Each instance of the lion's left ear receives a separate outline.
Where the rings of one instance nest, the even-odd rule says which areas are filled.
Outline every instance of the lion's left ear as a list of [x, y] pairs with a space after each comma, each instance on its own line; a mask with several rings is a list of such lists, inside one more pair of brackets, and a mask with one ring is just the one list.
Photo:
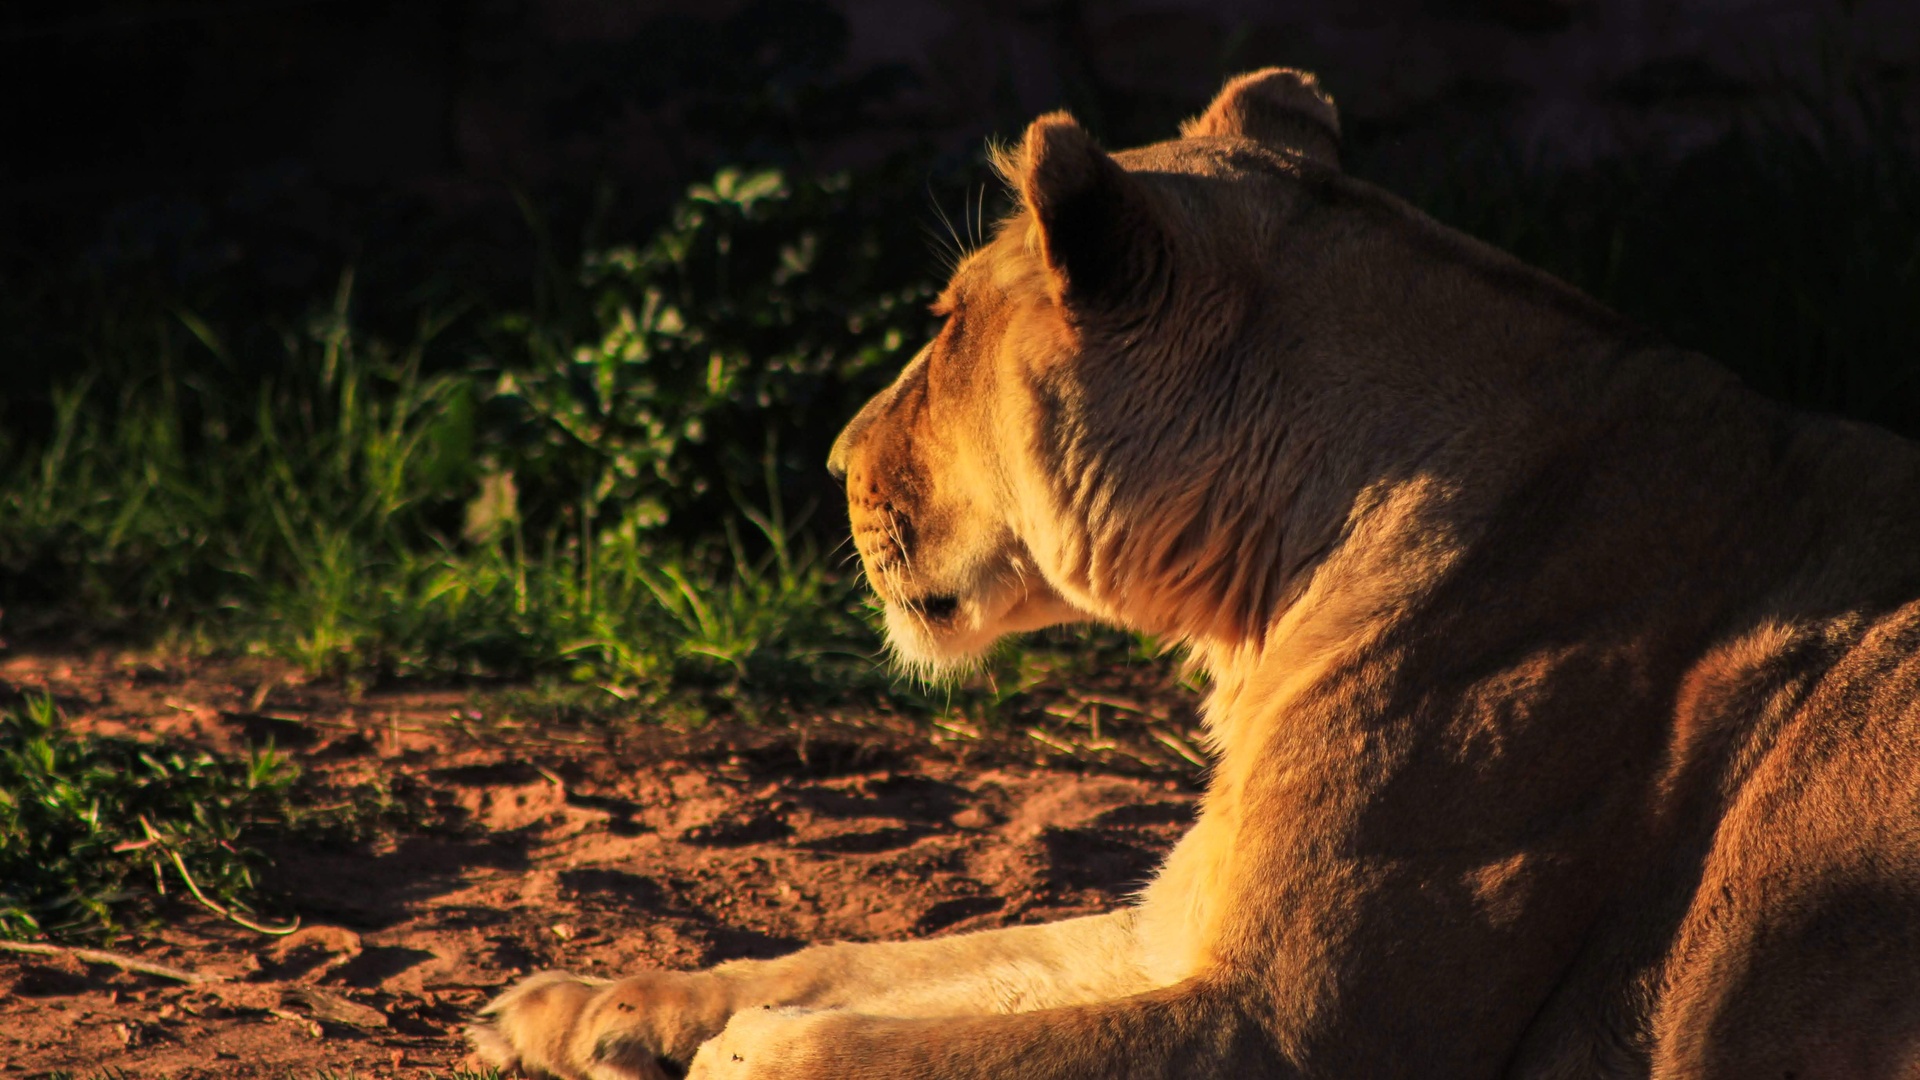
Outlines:
[[1091, 136], [1067, 113], [1057, 112], [1034, 120], [1018, 147], [1001, 158], [999, 169], [1014, 184], [1037, 229], [1041, 254], [1050, 273], [1055, 299], [1082, 312], [1136, 310], [1155, 304], [1154, 294], [1165, 287], [1170, 254], [1167, 229], [1147, 187], [1095, 144]]
[[1339, 168], [1340, 125], [1335, 104], [1310, 72], [1274, 67], [1249, 73], [1230, 80], [1203, 114], [1180, 125], [1183, 137], [1227, 136], [1247, 138], [1274, 146], [1335, 169]]

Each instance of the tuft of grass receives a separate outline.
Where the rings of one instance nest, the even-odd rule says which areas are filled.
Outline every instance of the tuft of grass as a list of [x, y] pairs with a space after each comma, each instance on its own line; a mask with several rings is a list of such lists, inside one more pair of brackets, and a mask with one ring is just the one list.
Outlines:
[[160, 899], [189, 891], [182, 875], [189, 875], [201, 893], [241, 912], [251, 911], [259, 853], [248, 845], [250, 827], [281, 815], [296, 772], [288, 759], [268, 748], [239, 759], [146, 745], [123, 739], [78, 737], [67, 730], [50, 698], [30, 698], [24, 707], [0, 715], [0, 884], [0, 934], [16, 938], [39, 934], [63, 937], [108, 937], [152, 912]]
[[389, 790], [370, 788], [323, 810], [310, 806], [294, 763], [268, 746], [239, 757], [114, 737], [84, 736], [69, 730], [52, 699], [30, 696], [22, 707], [0, 713], [0, 936], [11, 938], [101, 939], [135, 931], [159, 916], [168, 902], [214, 904], [247, 917], [262, 904], [255, 872], [265, 860], [261, 849], [274, 837], [292, 834], [342, 838], [359, 837], [402, 810]]

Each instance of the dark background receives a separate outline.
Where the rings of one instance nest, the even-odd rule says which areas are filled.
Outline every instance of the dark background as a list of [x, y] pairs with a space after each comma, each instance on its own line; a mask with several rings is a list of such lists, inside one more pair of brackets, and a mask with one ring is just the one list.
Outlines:
[[1358, 167], [1403, 188], [1466, 152], [1494, 146], [1544, 163], [1581, 165], [1626, 153], [1684, 153], [1754, 116], [1777, 120], [1798, 94], [1843, 80], [1893, 100], [1920, 101], [1920, 5], [1822, 0], [1371, 0], [1342, 4], [1053, 0], [703, 0], [12, 0], [0, 18], [0, 272], [15, 295], [50, 276], [154, 274], [180, 285], [238, 267], [268, 297], [324, 290], [346, 261], [415, 290], [456, 278], [461, 289], [525, 291], [542, 240], [571, 248], [645, 228], [686, 184], [730, 160], [819, 168], [859, 166], [914, 147], [964, 168], [989, 133], [1010, 133], [1038, 112], [1065, 104], [1116, 145], [1164, 135], [1229, 73], [1272, 62], [1315, 67], [1340, 100]]

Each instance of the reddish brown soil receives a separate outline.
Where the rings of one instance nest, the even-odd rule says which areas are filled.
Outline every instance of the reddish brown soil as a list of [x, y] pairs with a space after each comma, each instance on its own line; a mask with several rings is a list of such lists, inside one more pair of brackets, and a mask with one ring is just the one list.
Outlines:
[[515, 722], [496, 691], [404, 689], [353, 696], [258, 665], [176, 665], [98, 654], [84, 658], [14, 657], [0, 663], [0, 680], [15, 690], [52, 691], [79, 728], [235, 749], [269, 734], [310, 772], [344, 785], [380, 773], [405, 780], [436, 822], [355, 846], [302, 845], [275, 852], [269, 885], [304, 922], [294, 937], [271, 939], [184, 907], [153, 937], [115, 944], [119, 951], [219, 980], [192, 986], [70, 959], [0, 954], [0, 1076], [123, 1071], [128, 1077], [312, 1077], [325, 1068], [366, 1078], [443, 1075], [467, 1057], [460, 1030], [477, 1007], [518, 975], [549, 966], [601, 974], [777, 954], [816, 940], [901, 938], [1053, 919], [1107, 908], [1141, 883], [1192, 815], [1196, 770], [1142, 728], [1108, 723], [1109, 750], [1086, 750], [1091, 733], [1063, 722], [981, 738], [887, 717], [805, 718], [782, 730], [720, 725], [689, 733], [635, 721], [568, 727]]

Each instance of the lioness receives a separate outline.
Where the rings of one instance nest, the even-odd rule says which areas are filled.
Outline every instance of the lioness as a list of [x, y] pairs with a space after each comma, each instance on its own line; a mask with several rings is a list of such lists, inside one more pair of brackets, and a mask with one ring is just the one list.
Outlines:
[[490, 1060], [565, 1077], [658, 1077], [686, 1062], [698, 1078], [1599, 1077], [1917, 1077], [1920, 1059], [1920, 451], [1888, 433], [1769, 404], [1708, 360], [1667, 347], [1576, 292], [1340, 173], [1336, 111], [1310, 75], [1274, 68], [1235, 79], [1178, 140], [1108, 156], [1064, 113], [1039, 118], [1000, 163], [1021, 208], [959, 268], [939, 302], [946, 327], [843, 432], [831, 461], [846, 480], [856, 541], [900, 655], [930, 670], [965, 663], [1001, 635], [1070, 620], [1099, 620], [1184, 641], [1213, 680], [1205, 717], [1217, 763], [1199, 820], [1137, 902], [1109, 915], [903, 944], [824, 945], [778, 960], [601, 982], [548, 971], [495, 1000], [473, 1038]]

